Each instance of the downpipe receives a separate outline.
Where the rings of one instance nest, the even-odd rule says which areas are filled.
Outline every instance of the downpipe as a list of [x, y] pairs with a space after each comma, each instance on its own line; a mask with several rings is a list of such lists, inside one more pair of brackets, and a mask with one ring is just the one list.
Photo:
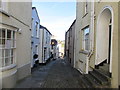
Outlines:
[[[92, 30], [92, 33], [91, 33], [92, 34], [90, 38], [92, 38], [92, 41], [90, 45], [90, 47], [92, 49], [90, 53], [87, 55], [87, 57], [86, 57], [86, 74], [88, 74], [89, 71], [89, 62], [90, 62], [90, 59], [94, 52], [94, 16], [96, 15], [94, 14], [94, 4], [95, 2], [91, 2], [91, 30]], [[90, 41], [91, 41], [91, 40]]]

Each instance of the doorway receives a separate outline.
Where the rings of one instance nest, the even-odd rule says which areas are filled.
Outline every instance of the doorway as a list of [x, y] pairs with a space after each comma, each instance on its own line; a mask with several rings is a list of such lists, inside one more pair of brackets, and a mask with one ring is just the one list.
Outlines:
[[111, 9], [107, 7], [108, 8], [104, 8], [104, 10], [100, 13], [97, 24], [96, 37], [96, 55], [95, 66], [103, 65], [104, 63], [108, 64], [108, 69], [109, 67], [108, 71], [110, 72], [111, 71], [110, 66], [111, 68], [111, 58], [112, 52], [111, 54], [112, 46], [112, 24], [113, 20], [112, 17], [112, 13]]

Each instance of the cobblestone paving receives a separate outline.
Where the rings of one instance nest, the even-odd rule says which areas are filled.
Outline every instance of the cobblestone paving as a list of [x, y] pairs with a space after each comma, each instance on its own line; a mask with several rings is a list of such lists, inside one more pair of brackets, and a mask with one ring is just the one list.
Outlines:
[[81, 74], [75, 69], [71, 67], [67, 61], [63, 59], [57, 59], [59, 60], [51, 61], [46, 65], [44, 66], [40, 66], [32, 72], [32, 75], [19, 82], [18, 83], [16, 86], [16, 88], [82, 88], [82, 84], [80, 82], [80, 78]]

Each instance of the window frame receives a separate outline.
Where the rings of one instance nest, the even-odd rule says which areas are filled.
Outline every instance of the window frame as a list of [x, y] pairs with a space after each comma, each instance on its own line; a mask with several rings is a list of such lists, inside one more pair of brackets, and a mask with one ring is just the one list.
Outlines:
[[[90, 50], [90, 28], [91, 27], [87, 26], [86, 27], [82, 29], [82, 51], [89, 52]], [[88, 47], [89, 49], [87, 51], [86, 46], [85, 34], [85, 30], [89, 29], [87, 30], [89, 30], [89, 36], [88, 40], [89, 46]]]
[[35, 27], [36, 37], [39, 38], [39, 24], [36, 20]]
[[[0, 65], [0, 69], [2, 66], [2, 68], [10, 66], [16, 63], [16, 31], [13, 29], [5, 27], [0, 27], [0, 33], [1, 31], [0, 35], [1, 34], [0, 40], [2, 41], [5, 40], [4, 46], [2, 42], [0, 44], [0, 49], [2, 52], [3, 53], [0, 57], [0, 59], [2, 63], [2, 65]], [[3, 37], [2, 33], [5, 29], [5, 36], [3, 39], [2, 35]], [[8, 36], [8, 31], [10, 31], [11, 32], [10, 37], [9, 39]], [[6, 59], [10, 60], [8, 62], [8, 66], [5, 59]], [[9, 52], [10, 50], [10, 53], [6, 53], [8, 49]], [[10, 54], [7, 56], [5, 55]], [[9, 45], [6, 44], [9, 43]]]
[[85, 12], [84, 14], [86, 14], [88, 13], [88, 1], [86, 0], [85, 5], [84, 9], [85, 7], [84, 11], [85, 9]]
[[88, 13], [88, 0], [85, 1], [87, 2], [84, 2], [83, 7], [83, 17], [81, 18], [84, 18]]

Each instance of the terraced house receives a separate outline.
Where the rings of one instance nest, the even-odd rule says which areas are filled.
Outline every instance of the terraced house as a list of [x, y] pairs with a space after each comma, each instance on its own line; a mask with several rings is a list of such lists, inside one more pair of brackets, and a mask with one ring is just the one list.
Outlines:
[[45, 27], [41, 25], [40, 26], [40, 45], [39, 52], [40, 50], [39, 54], [40, 56], [39, 63], [41, 63], [45, 64], [49, 59], [50, 61], [51, 55], [51, 43], [50, 45], [51, 41], [51, 37], [52, 35], [49, 30]]
[[86, 87], [90, 87], [90, 86], [95, 87], [107, 87], [118, 88], [118, 87], [120, 84], [120, 72], [118, 69], [119, 63], [120, 65], [120, 61], [118, 58], [118, 19], [119, 21], [118, 14], [118, 13], [120, 13], [119, 7], [120, 9], [120, 3], [118, 2], [102, 2], [105, 0], [101, 0], [94, 2], [79, 2], [79, 0], [78, 0], [77, 5], [76, 15], [75, 38], [75, 46], [74, 50], [75, 54], [74, 59], [75, 61], [74, 66], [82, 73], [86, 75], [83, 78], [84, 83], [89, 82], [89, 85], [87, 86], [86, 84]]
[[[31, 61], [30, 63], [31, 50], [30, 45], [31, 47], [30, 39], [31, 41], [31, 27], [32, 3], [30, 2], [4, 2], [0, 0], [1, 5], [0, 8], [0, 88], [9, 88], [14, 87], [17, 81], [22, 79], [31, 74]], [[12, 0], [8, 0], [10, 1]]]
[[32, 29], [31, 42], [31, 52], [32, 50], [31, 55], [32, 53], [31, 58], [31, 67], [32, 67], [37, 63], [39, 62], [40, 56], [39, 54], [40, 50], [39, 52], [40, 44], [40, 21], [36, 7], [32, 7]]
[[72, 66], [73, 68], [75, 64], [73, 63], [75, 63], [74, 56], [74, 50], [75, 46], [74, 48], [75, 36], [75, 24], [76, 20], [74, 20], [74, 21], [68, 30], [65, 34], [65, 55], [68, 59], [70, 63]]

